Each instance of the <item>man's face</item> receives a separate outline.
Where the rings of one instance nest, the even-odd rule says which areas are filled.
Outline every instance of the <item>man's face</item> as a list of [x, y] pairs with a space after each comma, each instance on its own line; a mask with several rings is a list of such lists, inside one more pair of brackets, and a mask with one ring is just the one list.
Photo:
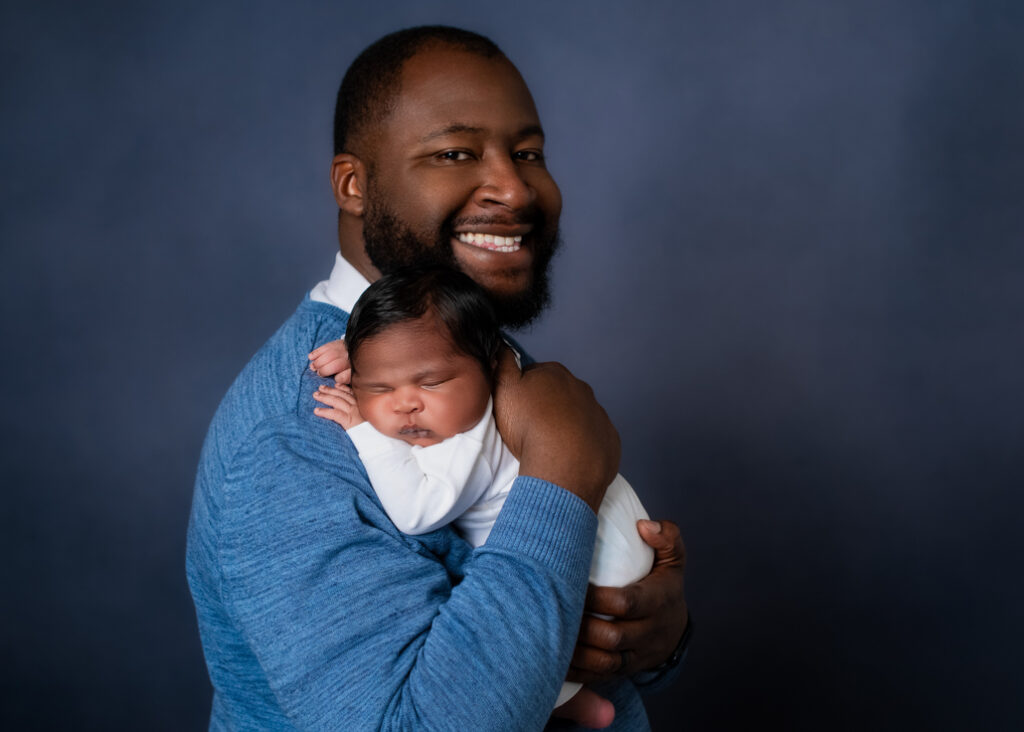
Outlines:
[[442, 48], [419, 53], [405, 64], [397, 105], [380, 129], [368, 165], [363, 234], [369, 259], [383, 274], [409, 264], [441, 264], [458, 267], [489, 292], [503, 324], [514, 328], [536, 317], [548, 299], [547, 267], [557, 246], [561, 196], [544, 163], [543, 136], [531, 96], [515, 68], [504, 58], [489, 59], [457, 50]]

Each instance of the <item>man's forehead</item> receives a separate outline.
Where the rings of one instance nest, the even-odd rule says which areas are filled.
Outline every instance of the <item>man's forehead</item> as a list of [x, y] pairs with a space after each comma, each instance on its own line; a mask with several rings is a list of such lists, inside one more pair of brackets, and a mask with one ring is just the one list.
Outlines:
[[[431, 118], [431, 122], [436, 125], [436, 120], [443, 119], [452, 126], [462, 125], [471, 126], [476, 122], [467, 122], [463, 111], [471, 107], [499, 109], [521, 126], [532, 124], [539, 127], [536, 110], [528, 89], [515, 67], [503, 56], [486, 57], [452, 47], [435, 47], [420, 51], [404, 64], [394, 107], [396, 115], [403, 118]], [[436, 130], [426, 130], [422, 134], [428, 134]]]
[[[428, 143], [434, 140], [459, 134], [470, 135], [481, 135], [487, 132], [486, 128], [460, 122], [453, 122], [434, 128], [418, 139], [419, 143]], [[543, 130], [539, 124], [529, 123], [515, 132], [515, 137], [520, 139], [528, 137], [539, 137], [543, 139], [544, 135]]]

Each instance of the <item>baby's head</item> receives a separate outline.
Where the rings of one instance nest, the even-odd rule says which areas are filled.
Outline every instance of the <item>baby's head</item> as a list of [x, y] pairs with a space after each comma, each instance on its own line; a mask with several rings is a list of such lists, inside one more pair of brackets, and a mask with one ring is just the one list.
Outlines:
[[350, 317], [345, 338], [352, 367], [352, 387], [362, 417], [381, 433], [416, 445], [427, 446], [472, 428], [484, 416], [490, 395], [495, 364], [501, 341], [494, 309], [480, 287], [462, 272], [437, 267], [402, 270], [377, 279], [359, 298]]

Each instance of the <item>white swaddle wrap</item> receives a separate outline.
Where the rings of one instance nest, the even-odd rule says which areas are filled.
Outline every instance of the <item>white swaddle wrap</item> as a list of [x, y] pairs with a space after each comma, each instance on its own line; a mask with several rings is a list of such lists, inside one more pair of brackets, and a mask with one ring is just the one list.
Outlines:
[[[651, 571], [654, 559], [653, 549], [644, 542], [637, 531], [636, 521], [650, 518], [632, 487], [621, 475], [617, 475], [608, 488], [598, 513], [598, 527], [589, 578], [590, 583], [595, 585], [621, 587], [642, 579]], [[559, 706], [569, 700], [580, 689], [581, 684], [574, 682], [564, 682], [555, 706]]]

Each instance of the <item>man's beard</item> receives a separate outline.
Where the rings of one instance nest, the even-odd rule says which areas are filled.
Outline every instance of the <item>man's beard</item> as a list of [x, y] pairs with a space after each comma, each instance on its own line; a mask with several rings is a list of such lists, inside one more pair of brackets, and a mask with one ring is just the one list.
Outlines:
[[[426, 237], [420, 237], [385, 206], [379, 204], [366, 206], [363, 222], [363, 237], [368, 258], [383, 275], [407, 267], [441, 266], [462, 270], [453, 252], [451, 240], [454, 236], [454, 225], [451, 219], [445, 221], [439, 232], [437, 241], [429, 242]], [[531, 241], [533, 255], [530, 286], [522, 292], [509, 294], [492, 292], [484, 288], [495, 309], [499, 324], [510, 329], [518, 329], [534, 321], [550, 302], [549, 264], [560, 244], [558, 228], [547, 229], [542, 216], [538, 213], [528, 218], [533, 227]]]

